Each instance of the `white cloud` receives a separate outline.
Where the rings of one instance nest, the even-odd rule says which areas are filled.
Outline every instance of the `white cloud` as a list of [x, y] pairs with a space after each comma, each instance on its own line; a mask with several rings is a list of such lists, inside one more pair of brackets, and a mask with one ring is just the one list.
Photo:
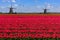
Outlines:
[[16, 0], [2, 0], [2, 2], [11, 2], [9, 1], [13, 2], [16, 2]]
[[54, 7], [50, 4], [47, 4], [47, 9], [50, 9]]
[[16, 0], [12, 0], [12, 2], [16, 2]]
[[53, 8], [52, 4], [45, 2], [44, 7], [44, 8], [51, 9]]
[[14, 4], [13, 7], [17, 7], [18, 5], [19, 4]]
[[10, 0], [2, 0], [2, 2], [10, 2]]

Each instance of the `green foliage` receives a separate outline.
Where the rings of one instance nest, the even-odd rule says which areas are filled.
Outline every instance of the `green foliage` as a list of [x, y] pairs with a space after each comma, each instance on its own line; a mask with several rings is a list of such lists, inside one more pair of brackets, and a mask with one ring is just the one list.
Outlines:
[[60, 40], [60, 38], [0, 38], [0, 40]]

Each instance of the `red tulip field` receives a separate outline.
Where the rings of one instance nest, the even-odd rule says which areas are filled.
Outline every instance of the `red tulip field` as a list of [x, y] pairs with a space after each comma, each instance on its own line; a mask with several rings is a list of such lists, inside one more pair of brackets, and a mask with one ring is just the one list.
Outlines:
[[60, 15], [59, 17], [60, 13], [59, 15], [55, 14], [57, 15], [53, 14], [55, 15], [51, 14], [50, 15], [48, 14], [34, 14], [36, 15], [30, 14], [25, 14], [27, 15], [21, 14], [23, 15], [19, 14], [0, 14], [0, 38], [33, 38], [31, 39], [36, 38], [60, 38]]

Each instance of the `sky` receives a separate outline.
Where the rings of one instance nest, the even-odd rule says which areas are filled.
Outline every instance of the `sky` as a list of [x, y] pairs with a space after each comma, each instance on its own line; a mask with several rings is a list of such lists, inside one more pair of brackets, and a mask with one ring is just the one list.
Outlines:
[[60, 0], [0, 0], [0, 12], [9, 12], [9, 8], [11, 7], [11, 3], [14, 11], [15, 12], [43, 12], [44, 8], [47, 8], [48, 10], [48, 12], [60, 12]]

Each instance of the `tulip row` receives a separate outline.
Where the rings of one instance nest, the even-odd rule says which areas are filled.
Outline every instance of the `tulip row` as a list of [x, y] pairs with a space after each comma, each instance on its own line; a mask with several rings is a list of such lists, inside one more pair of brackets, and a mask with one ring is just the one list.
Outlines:
[[14, 17], [16, 16], [12, 17], [13, 16], [0, 16], [0, 38], [29, 38], [27, 37], [34, 38], [58, 38], [56, 37], [60, 38], [60, 16], [25, 16], [27, 17], [23, 16], [22, 17], [18, 16]]
[[0, 38], [0, 40], [60, 40], [60, 38]]

